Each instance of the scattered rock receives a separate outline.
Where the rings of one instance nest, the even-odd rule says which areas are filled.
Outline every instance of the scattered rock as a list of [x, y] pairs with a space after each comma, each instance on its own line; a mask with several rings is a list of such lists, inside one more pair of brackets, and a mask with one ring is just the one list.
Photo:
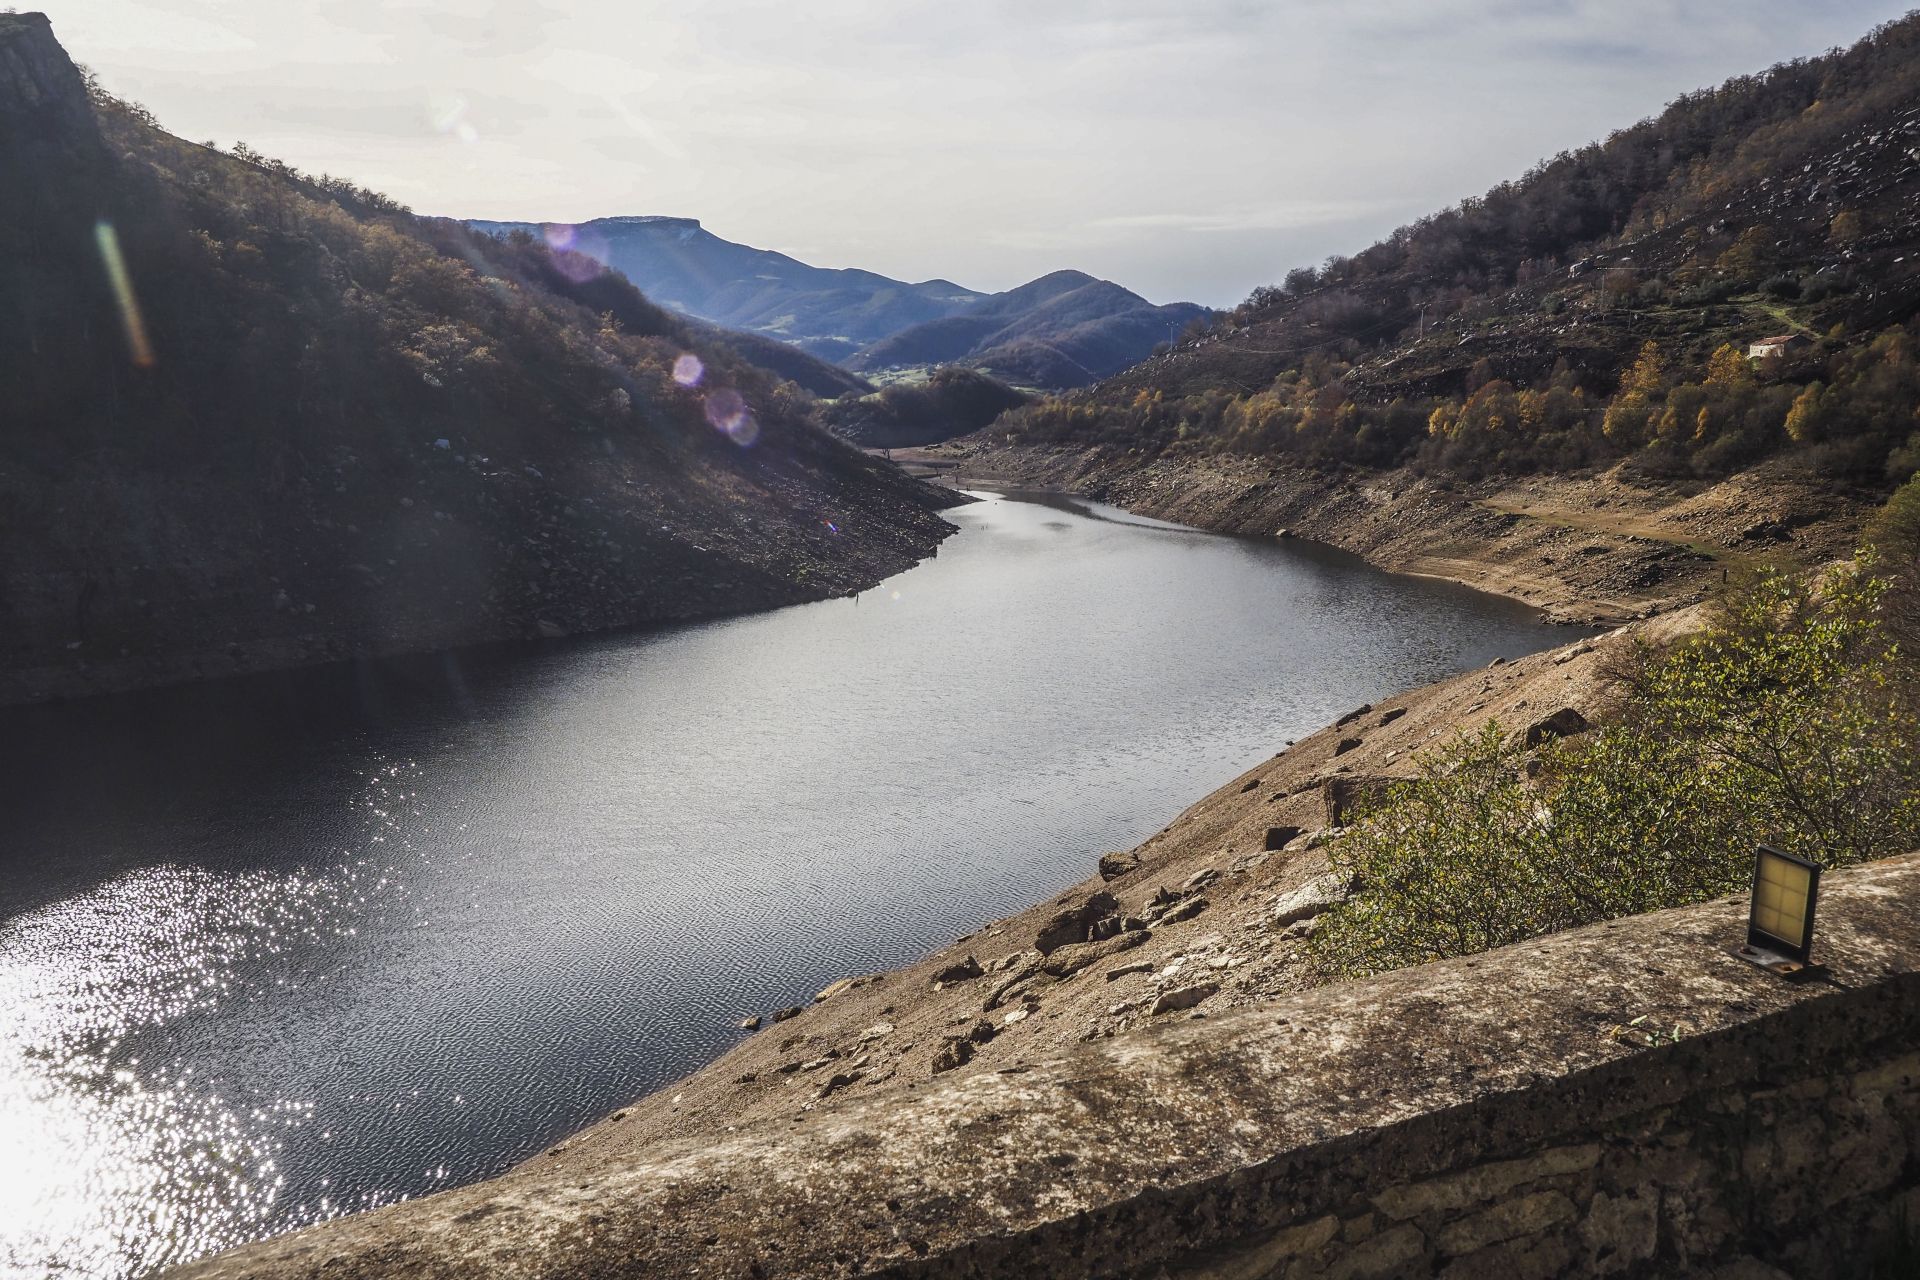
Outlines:
[[1523, 745], [1528, 748], [1534, 748], [1551, 739], [1578, 735], [1589, 730], [1591, 725], [1584, 715], [1571, 707], [1564, 707], [1528, 726], [1524, 732]]
[[1013, 1010], [1006, 1014], [1002, 1022], [1003, 1027], [1009, 1027], [1027, 1019], [1030, 1015], [1029, 1009], [1022, 1007]]
[[1264, 842], [1264, 851], [1277, 851], [1285, 849], [1290, 843], [1304, 833], [1304, 829], [1297, 826], [1267, 827]]
[[792, 1006], [775, 1011], [771, 1016], [772, 1021], [776, 1023], [786, 1021], [798, 1016], [803, 1010], [798, 1006]]
[[861, 1079], [865, 1072], [858, 1070], [835, 1074], [823, 1083], [817, 1092], [816, 1097], [825, 1098], [841, 1089], [849, 1086]]
[[1146, 924], [1152, 928], [1177, 923], [1194, 918], [1208, 908], [1209, 902], [1203, 897], [1195, 897], [1169, 903], [1149, 912], [1145, 919]]
[[1337, 757], [1358, 748], [1363, 745], [1363, 740], [1359, 738], [1342, 738], [1336, 744], [1333, 755]]
[[1112, 895], [1100, 890], [1078, 906], [1067, 908], [1057, 913], [1041, 926], [1036, 937], [1036, 947], [1043, 956], [1062, 946], [1088, 940], [1092, 924], [1117, 911], [1118, 902]]
[[1363, 705], [1343, 715], [1334, 722], [1335, 727], [1342, 727], [1359, 719], [1373, 710], [1373, 704], [1363, 704]]
[[1132, 949], [1148, 941], [1151, 935], [1149, 930], [1123, 932], [1101, 942], [1072, 947], [1048, 959], [1042, 967], [1041, 972], [1063, 981], [1109, 957]]
[[756, 1031], [762, 1026], [762, 1019], [757, 1015], [742, 1019], [738, 1024], [740, 1029], [744, 1031]]
[[1149, 1014], [1154, 1015], [1191, 1009], [1218, 992], [1219, 983], [1210, 981], [1186, 987], [1163, 992], [1155, 998], [1149, 1009]]
[[1262, 779], [1258, 778], [1254, 778], [1243, 786], [1241, 789], [1242, 794], [1255, 790], [1261, 785]]
[[1154, 963], [1142, 961], [1120, 966], [1107, 971], [1105, 975], [1106, 980], [1110, 982], [1135, 973], [1150, 972], [1156, 967]]
[[866, 979], [857, 977], [842, 979], [832, 983], [818, 992], [814, 998], [816, 1002], [823, 1002], [865, 984]]
[[1381, 714], [1377, 723], [1381, 726], [1389, 725], [1407, 714], [1407, 708], [1403, 707], [1389, 709]]
[[975, 1022], [966, 1034], [966, 1038], [977, 1045], [982, 1045], [992, 1040], [997, 1035], [998, 1030], [989, 1019], [981, 1018]]
[[1348, 825], [1358, 810], [1376, 806], [1384, 802], [1392, 785], [1412, 780], [1394, 775], [1350, 775], [1326, 778], [1321, 787], [1327, 827], [1342, 827]]
[[1330, 908], [1347, 900], [1351, 891], [1351, 885], [1345, 877], [1334, 873], [1317, 877], [1296, 889], [1274, 900], [1272, 920], [1275, 926], [1283, 927], [1318, 916]]
[[1139, 855], [1133, 852], [1112, 852], [1102, 855], [1099, 861], [1099, 872], [1103, 880], [1110, 881], [1125, 875], [1138, 868], [1141, 862]]
[[1497, 656], [1487, 664], [1489, 668], [1493, 668], [1506, 665], [1507, 659], [1501, 656]]
[[976, 1044], [967, 1036], [945, 1036], [932, 1060], [932, 1073], [936, 1075], [959, 1068], [972, 1060]]
[[965, 959], [949, 965], [933, 975], [933, 982], [937, 985], [961, 982], [981, 977], [985, 972], [975, 956], [969, 954]]
[[1183, 896], [1195, 890], [1202, 888], [1218, 879], [1221, 871], [1214, 867], [1207, 867], [1195, 872], [1183, 881], [1180, 887], [1180, 891]]

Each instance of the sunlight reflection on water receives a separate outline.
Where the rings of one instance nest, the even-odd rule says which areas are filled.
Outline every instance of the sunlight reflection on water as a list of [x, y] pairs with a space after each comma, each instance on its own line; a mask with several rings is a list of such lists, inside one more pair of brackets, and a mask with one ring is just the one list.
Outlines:
[[711, 1058], [737, 1039], [739, 1017], [797, 1003], [835, 978], [898, 964], [1087, 876], [1100, 851], [1134, 845], [1208, 789], [1364, 699], [1565, 639], [1524, 608], [1440, 583], [1392, 578], [1313, 547], [1224, 539], [1071, 503], [994, 500], [953, 513], [962, 530], [930, 561], [856, 600], [490, 655], [446, 655], [0, 713], [0, 1274], [121, 1280], [263, 1235], [488, 1175]]
[[[292, 1097], [245, 1104], [229, 1096], [218, 1076], [190, 1063], [142, 1063], [142, 1042], [217, 1006], [282, 958], [327, 939], [350, 938], [373, 906], [387, 913], [406, 908], [387, 857], [343, 854], [341, 861], [319, 873], [223, 873], [171, 864], [137, 869], [88, 891], [0, 924], [0, 1145], [0, 1267], [16, 1275], [133, 1273], [224, 1246], [270, 1215], [286, 1184], [279, 1160], [284, 1133], [311, 1122], [315, 1102]], [[406, 840], [396, 816], [412, 798], [404, 785], [414, 766], [396, 764], [373, 773], [363, 798], [369, 849]], [[348, 1204], [318, 1203], [300, 1216], [309, 1220], [372, 1206], [380, 1197], [358, 1197]], [[267, 988], [275, 993], [329, 976], [288, 967]]]

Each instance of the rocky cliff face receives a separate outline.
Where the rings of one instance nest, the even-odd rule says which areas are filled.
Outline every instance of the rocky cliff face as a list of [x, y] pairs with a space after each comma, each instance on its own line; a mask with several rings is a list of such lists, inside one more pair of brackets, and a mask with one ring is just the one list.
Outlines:
[[98, 135], [83, 78], [53, 36], [50, 21], [43, 13], [0, 14], [0, 135], [46, 133], [81, 137]]

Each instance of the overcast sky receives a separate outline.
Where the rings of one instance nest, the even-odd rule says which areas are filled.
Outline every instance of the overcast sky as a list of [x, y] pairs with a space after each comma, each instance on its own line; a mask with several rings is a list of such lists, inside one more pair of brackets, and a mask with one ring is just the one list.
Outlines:
[[1292, 266], [1359, 249], [1400, 223], [1521, 172], [1533, 161], [1649, 115], [1676, 94], [1855, 39], [1905, 5], [1852, 0], [1117, 0], [41, 0], [68, 51], [183, 137], [248, 145], [311, 171], [344, 174], [429, 214], [562, 221], [638, 212], [699, 217], [716, 234], [830, 266], [859, 266], [914, 280], [942, 275], [975, 289], [1003, 289], [1054, 268], [1074, 267], [1122, 282], [1154, 299], [1231, 304]]

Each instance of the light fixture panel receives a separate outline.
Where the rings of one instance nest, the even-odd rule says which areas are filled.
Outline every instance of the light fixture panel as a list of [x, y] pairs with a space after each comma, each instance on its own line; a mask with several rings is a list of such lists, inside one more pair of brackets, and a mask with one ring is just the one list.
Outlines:
[[1804, 967], [1809, 961], [1820, 870], [1819, 864], [1770, 846], [1761, 845], [1757, 848], [1747, 947]]

